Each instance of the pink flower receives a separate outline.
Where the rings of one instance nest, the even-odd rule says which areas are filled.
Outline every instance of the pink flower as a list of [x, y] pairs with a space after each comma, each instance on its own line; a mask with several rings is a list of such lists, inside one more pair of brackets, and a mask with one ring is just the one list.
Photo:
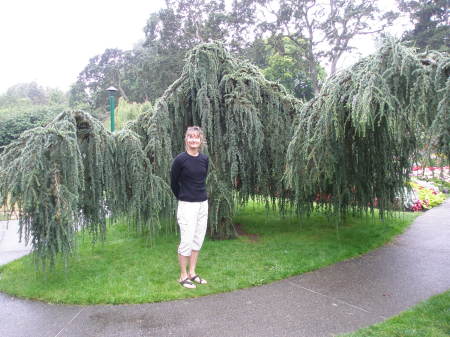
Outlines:
[[417, 200], [413, 206], [411, 207], [411, 211], [415, 212], [418, 211], [422, 210], [423, 208], [423, 206], [420, 200]]

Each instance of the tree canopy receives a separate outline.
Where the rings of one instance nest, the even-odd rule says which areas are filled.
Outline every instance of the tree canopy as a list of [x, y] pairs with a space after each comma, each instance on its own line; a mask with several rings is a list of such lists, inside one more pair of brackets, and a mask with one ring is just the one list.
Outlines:
[[[18, 209], [20, 213], [20, 227], [26, 238], [31, 240], [34, 249], [43, 260], [53, 262], [58, 252], [67, 255], [73, 251], [75, 232], [85, 228], [102, 238], [106, 229], [106, 217], [113, 219], [126, 213], [138, 229], [151, 232], [157, 228], [160, 210], [173, 210], [167, 181], [172, 157], [183, 150], [183, 135], [187, 125], [198, 124], [204, 129], [208, 142], [206, 151], [210, 157], [211, 170], [208, 179], [211, 206], [210, 219], [211, 235], [215, 237], [230, 237], [235, 235], [231, 219], [236, 201], [244, 202], [251, 196], [258, 196], [268, 201], [277, 197], [283, 198], [285, 193], [281, 179], [285, 153], [300, 103], [280, 85], [266, 80], [257, 68], [246, 62], [235, 58], [219, 44], [205, 44], [191, 50], [181, 77], [173, 83], [156, 103], [153, 112], [146, 111], [126, 129], [114, 134], [109, 133], [96, 119], [81, 111], [64, 112], [45, 128], [37, 128], [24, 133], [17, 141], [9, 145], [1, 157], [0, 184], [1, 203]], [[263, 156], [269, 160], [260, 161]]]
[[138, 136], [129, 130], [121, 131], [113, 135], [103, 128], [102, 124], [88, 114], [80, 111], [62, 113], [45, 127], [40, 127], [24, 132], [18, 140], [7, 146], [0, 158], [0, 203], [12, 209], [16, 208], [20, 215], [20, 232], [27, 242], [31, 242], [35, 255], [44, 266], [48, 263], [53, 264], [57, 255], [62, 254], [66, 257], [72, 253], [75, 245], [75, 233], [81, 230], [87, 230], [94, 234], [94, 240], [103, 239], [106, 231], [106, 217], [113, 219], [126, 213], [126, 218], [139, 232], [146, 233], [155, 232], [162, 205], [170, 205], [170, 190], [162, 180], [154, 175], [152, 166], [142, 151]]
[[[154, 164], [157, 174], [167, 180], [171, 159], [184, 149], [183, 138], [186, 127], [190, 125], [198, 125], [202, 127], [208, 142], [206, 152], [210, 157], [211, 171], [208, 178], [209, 193], [211, 205], [210, 228], [212, 237], [229, 237], [235, 234], [230, 220], [235, 200], [243, 202], [256, 195], [267, 200], [276, 196], [283, 198], [284, 192], [281, 178], [286, 148], [291, 135], [293, 121], [302, 102], [289, 95], [281, 85], [266, 80], [258, 69], [247, 62], [237, 59], [224, 49], [223, 45], [214, 43], [202, 45], [193, 49], [189, 54], [181, 76], [155, 104], [155, 111], [151, 118], [142, 114], [131, 128], [140, 135], [148, 157]], [[238, 194], [232, 192], [237, 189]]]
[[344, 215], [351, 209], [361, 210], [379, 208], [381, 215], [387, 210], [394, 208], [396, 200], [402, 197], [405, 182], [408, 178], [418, 146], [418, 138], [423, 129], [432, 129], [431, 134], [438, 135], [443, 140], [436, 151], [441, 151], [448, 155], [449, 100], [450, 88], [450, 56], [434, 52], [426, 56], [418, 54], [391, 38], [386, 38], [377, 53], [363, 59], [353, 66], [328, 80], [319, 95], [305, 105], [299, 117], [299, 123], [288, 149], [287, 158], [287, 179], [295, 194], [295, 201], [299, 209], [309, 212], [318, 205], [332, 208], [335, 213]]
[[[131, 50], [108, 49], [91, 59], [88, 64], [80, 73], [76, 82], [71, 89], [71, 107], [87, 109], [99, 116], [105, 110], [106, 94], [104, 89], [112, 85], [119, 89], [121, 96], [133, 102], [154, 101], [181, 75], [185, 58], [188, 51], [200, 43], [220, 41], [226, 45], [233, 54], [247, 59], [264, 69], [270, 79], [284, 84], [297, 98], [308, 99], [313, 95], [308, 93], [310, 86], [316, 95], [324, 79], [321, 61], [330, 62], [331, 74], [335, 72], [338, 62], [344, 53], [352, 50], [352, 41], [356, 35], [379, 33], [396, 16], [391, 13], [381, 13], [374, 0], [368, 1], [359, 1], [335, 0], [325, 3], [314, 1], [265, 1], [256, 0], [234, 1], [227, 7], [224, 0], [204, 1], [171, 0], [166, 2], [165, 8], [151, 14], [144, 27], [145, 38]], [[269, 47], [267, 52], [261, 50], [261, 45]]]
[[430, 49], [449, 52], [450, 40], [449, 5], [448, 0], [417, 0], [413, 1], [407, 0], [397, 0], [400, 10], [409, 16], [410, 21], [414, 26], [412, 30], [405, 32], [403, 39], [405, 41], [410, 41], [421, 50]]
[[125, 216], [139, 232], [151, 234], [159, 229], [161, 212], [173, 212], [173, 200], [168, 185], [170, 165], [173, 157], [184, 149], [183, 136], [187, 125], [198, 125], [203, 128], [207, 141], [206, 152], [210, 159], [210, 171], [207, 180], [210, 208], [210, 235], [217, 238], [227, 238], [235, 235], [232, 219], [235, 204], [247, 202], [250, 198], [264, 201], [283, 212], [287, 203], [294, 203], [299, 211], [311, 212], [317, 203], [343, 217], [349, 210], [362, 211], [378, 207], [382, 214], [394, 206], [395, 199], [404, 193], [404, 186], [417, 146], [416, 132], [432, 127], [443, 136], [438, 140], [448, 149], [446, 134], [438, 130], [448, 130], [449, 56], [438, 52], [422, 55], [392, 39], [386, 39], [377, 53], [362, 60], [348, 70], [339, 73], [327, 81], [319, 95], [305, 104], [288, 93], [283, 86], [265, 79], [260, 70], [246, 61], [235, 57], [220, 43], [208, 43], [197, 46], [189, 52], [181, 75], [152, 106], [148, 105], [135, 121], [119, 132], [111, 134], [94, 118], [82, 111], [64, 112], [46, 127], [30, 130], [6, 148], [0, 159], [0, 204], [18, 208], [20, 215], [20, 228], [42, 260], [53, 262], [58, 253], [69, 255], [74, 249], [75, 233], [81, 229], [89, 230], [101, 239], [106, 231], [106, 220]]

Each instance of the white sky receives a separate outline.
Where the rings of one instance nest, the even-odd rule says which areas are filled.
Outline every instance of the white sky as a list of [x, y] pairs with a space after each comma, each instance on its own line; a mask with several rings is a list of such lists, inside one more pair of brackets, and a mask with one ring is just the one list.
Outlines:
[[[350, 45], [356, 47], [357, 49], [350, 53], [344, 53], [338, 63], [338, 70], [346, 67], [352, 64], [362, 57], [366, 56], [374, 52], [376, 48], [375, 36], [369, 35], [362, 35], [354, 38]], [[402, 13], [402, 14], [395, 22], [393, 26], [387, 28], [385, 32], [397, 37], [401, 37], [402, 33], [413, 28], [407, 16]], [[397, 11], [396, 0], [378, 0], [378, 6], [383, 12], [392, 11], [390, 10]]]
[[89, 59], [109, 48], [131, 49], [135, 43], [144, 38], [143, 29], [151, 13], [156, 11], [164, 6], [164, 0], [129, 0], [123, 1], [103, 0], [1, 0], [0, 5], [0, 94], [13, 84], [35, 81], [42, 86], [57, 87], [67, 91], [71, 84], [76, 81], [77, 76], [88, 63]]
[[[135, 43], [144, 38], [143, 29], [150, 14], [164, 6], [164, 0], [129, 0], [125, 1], [99, 0], [2, 0], [0, 4], [0, 94], [14, 84], [35, 81], [40, 85], [59, 88], [66, 91], [88, 63], [90, 58], [102, 53], [107, 48], [131, 49]], [[342, 65], [351, 64], [354, 60], [373, 51], [372, 40], [366, 36], [357, 42], [360, 54], [355, 53], [342, 59]], [[394, 0], [381, 1], [383, 7], [392, 7]], [[403, 31], [405, 27], [396, 27], [395, 31]]]

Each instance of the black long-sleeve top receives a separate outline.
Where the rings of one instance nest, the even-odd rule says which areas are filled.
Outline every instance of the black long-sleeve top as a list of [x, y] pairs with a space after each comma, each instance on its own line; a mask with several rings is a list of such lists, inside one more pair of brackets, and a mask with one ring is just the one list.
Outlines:
[[171, 188], [176, 198], [181, 201], [198, 202], [204, 201], [208, 199], [206, 188], [206, 179], [208, 171], [209, 159], [207, 155], [200, 153], [196, 156], [192, 156], [185, 152], [181, 152], [173, 161], [171, 169]]

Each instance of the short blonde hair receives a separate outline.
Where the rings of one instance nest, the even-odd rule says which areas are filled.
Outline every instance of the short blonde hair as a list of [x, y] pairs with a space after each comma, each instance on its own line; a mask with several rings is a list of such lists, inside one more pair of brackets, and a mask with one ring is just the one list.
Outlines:
[[186, 131], [184, 139], [185, 141], [185, 150], [186, 148], [186, 143], [188, 135], [194, 133], [198, 133], [200, 137], [200, 151], [202, 151], [204, 146], [206, 145], [206, 140], [204, 134], [202, 130], [199, 126], [189, 126]]

